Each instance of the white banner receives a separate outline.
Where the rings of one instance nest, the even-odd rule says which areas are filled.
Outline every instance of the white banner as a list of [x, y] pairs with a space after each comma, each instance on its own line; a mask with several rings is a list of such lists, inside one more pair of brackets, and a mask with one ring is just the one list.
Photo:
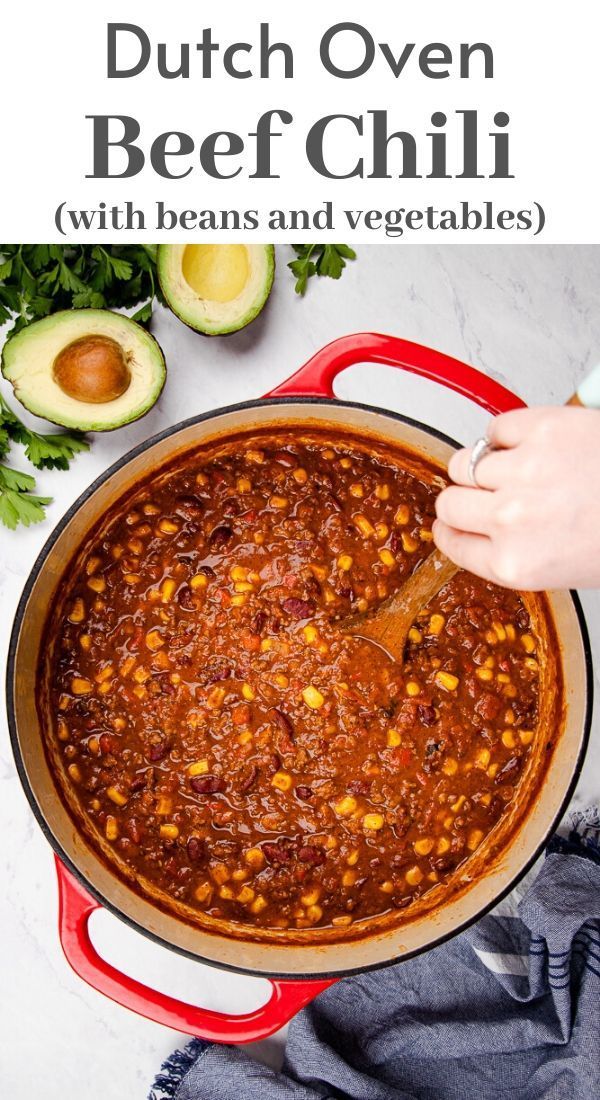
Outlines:
[[239, 239], [242, 230], [258, 240], [346, 240], [350, 242], [599, 242], [596, 43], [600, 23], [597, 4], [579, 0], [562, 5], [506, 0], [501, 4], [431, 0], [421, 5], [394, 4], [387, 0], [301, 5], [233, 0], [214, 5], [175, 0], [122, 0], [83, 6], [73, 0], [5, 6], [0, 20], [3, 92], [1, 233], [8, 241], [135, 240]]

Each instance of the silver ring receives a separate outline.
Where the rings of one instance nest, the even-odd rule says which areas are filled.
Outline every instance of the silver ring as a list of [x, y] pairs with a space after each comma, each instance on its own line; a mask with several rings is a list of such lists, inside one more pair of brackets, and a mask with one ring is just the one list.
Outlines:
[[477, 479], [476, 473], [478, 465], [482, 460], [485, 457], [495, 449], [486, 437], [480, 437], [475, 443], [472, 449], [468, 467], [468, 478], [475, 487], [482, 488]]

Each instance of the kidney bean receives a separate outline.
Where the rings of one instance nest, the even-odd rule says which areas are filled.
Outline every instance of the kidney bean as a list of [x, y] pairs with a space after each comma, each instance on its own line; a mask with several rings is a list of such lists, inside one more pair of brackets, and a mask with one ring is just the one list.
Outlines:
[[290, 742], [293, 742], [294, 738], [294, 729], [291, 720], [278, 708], [272, 707], [269, 712], [280, 729], [286, 735]]
[[213, 776], [194, 776], [190, 778], [190, 785], [195, 793], [201, 795], [207, 795], [221, 792], [225, 790], [225, 782], [221, 777]]
[[224, 549], [233, 536], [233, 531], [231, 527], [227, 525], [218, 525], [211, 533], [209, 537], [209, 543], [211, 550], [216, 551]]
[[303, 785], [298, 785], [295, 789], [296, 796], [302, 801], [309, 801], [313, 796], [313, 791], [310, 787]]
[[268, 620], [268, 614], [263, 610], [259, 610], [254, 616], [252, 623], [252, 629], [257, 634], [261, 634]]
[[503, 705], [501, 698], [489, 693], [483, 693], [477, 701], [475, 705], [475, 711], [480, 717], [486, 721], [493, 721], [498, 715]]
[[240, 785], [239, 789], [240, 793], [247, 793], [252, 787], [256, 781], [259, 775], [259, 769], [257, 765], [252, 765], [246, 777]]
[[298, 465], [298, 459], [296, 455], [291, 452], [284, 450], [279, 450], [274, 455], [274, 461], [287, 468], [296, 468]]
[[368, 795], [370, 791], [373, 781], [370, 779], [362, 778], [351, 781], [348, 785], [348, 791], [354, 795]]
[[192, 834], [189, 838], [186, 844], [186, 849], [188, 857], [192, 862], [197, 862], [205, 858], [206, 854], [205, 840]]
[[495, 778], [496, 784], [503, 784], [509, 777], [513, 777], [518, 770], [520, 766], [518, 758], [512, 756], [498, 772]]
[[318, 866], [324, 863], [326, 859], [326, 854], [322, 849], [315, 846], [305, 845], [298, 850], [298, 860], [304, 863], [314, 866]]
[[199, 497], [193, 494], [182, 494], [177, 496], [175, 501], [177, 513], [185, 518], [192, 516], [199, 515], [204, 509], [204, 503]]
[[149, 760], [153, 762], [157, 762], [160, 761], [166, 757], [171, 747], [171, 742], [166, 738], [162, 738], [152, 742], [148, 748], [146, 754]]
[[191, 589], [186, 584], [177, 592], [177, 603], [185, 610], [197, 610], [200, 606], [200, 602], [194, 595]]
[[99, 744], [100, 750], [103, 755], [109, 755], [113, 750], [113, 740], [111, 736], [107, 733], [101, 733], [99, 740]]
[[282, 602], [282, 608], [292, 619], [300, 620], [311, 617], [315, 611], [315, 603], [311, 600], [304, 600], [294, 597], [290, 597]]
[[262, 844], [262, 850], [267, 860], [271, 863], [281, 864], [290, 862], [293, 857], [293, 851], [290, 845], [280, 842], [266, 842]]
[[422, 725], [429, 726], [435, 724], [438, 720], [439, 716], [436, 710], [436, 708], [430, 705], [419, 704], [417, 707], [417, 716]]

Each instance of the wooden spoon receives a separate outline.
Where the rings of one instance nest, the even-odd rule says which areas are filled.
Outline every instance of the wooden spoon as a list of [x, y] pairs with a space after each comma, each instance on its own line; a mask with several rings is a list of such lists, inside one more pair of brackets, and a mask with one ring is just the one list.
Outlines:
[[428, 556], [397, 592], [376, 607], [362, 614], [343, 620], [340, 625], [342, 632], [355, 634], [379, 645], [389, 653], [398, 663], [402, 663], [408, 632], [420, 610], [428, 605], [434, 597], [459, 571], [459, 567], [448, 559], [437, 547]]
[[[402, 663], [408, 632], [418, 614], [459, 571], [459, 567], [449, 560], [437, 547], [407, 580], [397, 592], [376, 607], [362, 614], [345, 619], [339, 624], [342, 632], [354, 634], [379, 645], [398, 663]], [[600, 364], [584, 378], [577, 391], [564, 404], [600, 409]]]

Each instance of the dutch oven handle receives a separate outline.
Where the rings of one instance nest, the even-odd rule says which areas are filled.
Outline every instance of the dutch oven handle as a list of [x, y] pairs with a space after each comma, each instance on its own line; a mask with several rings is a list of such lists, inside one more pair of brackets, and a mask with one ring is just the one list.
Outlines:
[[251, 1012], [243, 1014], [227, 1014], [194, 1006], [159, 992], [121, 973], [98, 954], [90, 939], [88, 925], [92, 912], [101, 907], [65, 867], [59, 858], [55, 856], [59, 894], [59, 934], [64, 953], [73, 970], [92, 987], [117, 1003], [153, 1021], [190, 1035], [198, 1035], [210, 1041], [225, 1043], [247, 1043], [266, 1038], [285, 1024], [318, 994], [332, 984], [332, 980], [271, 980], [272, 995], [266, 1004]]
[[439, 383], [478, 404], [493, 415], [523, 406], [524, 402], [508, 389], [475, 368], [437, 351], [397, 337], [373, 333], [359, 333], [345, 336], [335, 340], [316, 353], [311, 359], [288, 379], [264, 396], [271, 397], [313, 396], [327, 398], [334, 398], [333, 382], [340, 372], [353, 365], [368, 362], [379, 363], [399, 368]]

